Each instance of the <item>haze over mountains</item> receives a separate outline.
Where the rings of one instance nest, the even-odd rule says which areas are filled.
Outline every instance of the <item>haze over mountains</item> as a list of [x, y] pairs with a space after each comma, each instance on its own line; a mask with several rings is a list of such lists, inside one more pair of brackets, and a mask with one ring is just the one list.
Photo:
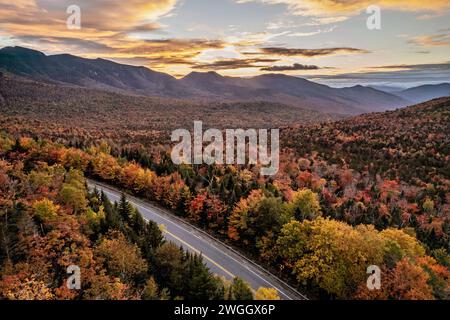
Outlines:
[[77, 86], [85, 88], [109, 90], [127, 94], [194, 100], [231, 101], [265, 101], [328, 113], [355, 114], [393, 109], [441, 96], [450, 95], [450, 83], [437, 86], [424, 86], [393, 93], [389, 93], [369, 87], [357, 86], [346, 88], [334, 88], [296, 77], [279, 74], [267, 74], [248, 78], [224, 77], [214, 72], [201, 73], [193, 72], [181, 79], [177, 79], [167, 74], [154, 71], [148, 68], [121, 64], [103, 59], [88, 59], [66, 54], [48, 56], [38, 51], [20, 47], [6, 47], [0, 50], [0, 69], [10, 73], [35, 80], [53, 84]]
[[429, 85], [424, 85], [404, 90], [398, 92], [394, 92], [394, 94], [410, 101], [419, 103], [427, 101], [436, 98], [446, 96], [450, 96], [450, 83], [441, 83], [443, 84]]

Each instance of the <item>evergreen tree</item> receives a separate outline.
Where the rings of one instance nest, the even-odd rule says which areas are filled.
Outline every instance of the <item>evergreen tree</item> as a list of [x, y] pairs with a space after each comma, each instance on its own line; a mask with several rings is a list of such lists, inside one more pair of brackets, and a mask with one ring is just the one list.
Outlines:
[[229, 296], [231, 300], [253, 300], [253, 296], [252, 291], [249, 285], [242, 280], [241, 278], [237, 277], [235, 277], [230, 287], [230, 294]]
[[118, 205], [118, 210], [119, 214], [123, 221], [127, 223], [131, 222], [133, 216], [134, 210], [134, 209], [130, 203], [128, 202], [124, 193], [122, 193], [121, 196], [120, 201]]
[[203, 262], [202, 257], [200, 256], [187, 253], [186, 258], [185, 267], [183, 295], [189, 299], [196, 300], [223, 299], [223, 293], [220, 297], [220, 282], [212, 274]]
[[105, 221], [104, 232], [111, 228], [114, 229], [120, 230], [123, 228], [123, 224], [121, 219], [116, 209], [111, 203], [103, 191], [101, 193], [101, 201], [103, 205], [105, 213]]

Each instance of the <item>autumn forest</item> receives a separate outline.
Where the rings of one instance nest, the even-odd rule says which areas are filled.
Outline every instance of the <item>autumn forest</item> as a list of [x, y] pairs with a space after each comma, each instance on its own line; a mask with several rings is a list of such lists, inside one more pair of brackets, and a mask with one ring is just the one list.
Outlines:
[[[223, 102], [210, 106], [205, 102], [193, 102], [191, 107], [175, 99], [151, 98], [40, 83], [2, 73], [0, 89], [0, 276], [0, 297], [8, 299], [147, 299], [223, 300], [280, 299], [277, 291], [270, 287], [252, 288], [242, 278], [226, 279], [210, 272], [202, 257], [165, 240], [159, 225], [144, 219], [126, 197], [132, 195], [155, 203], [235, 249], [313, 299], [450, 299], [450, 217], [449, 168], [450, 98], [442, 98], [396, 110], [346, 117], [330, 114], [324, 116], [312, 111], [299, 112], [283, 105], [263, 102], [241, 103]], [[261, 176], [257, 165], [174, 165], [170, 158], [170, 131], [178, 127], [191, 127], [193, 119], [201, 119], [210, 127], [280, 127], [280, 169], [275, 176]], [[123, 189], [121, 201], [111, 201], [103, 192], [87, 186], [87, 178]], [[80, 291], [66, 288], [66, 267], [75, 264], [81, 267], [83, 275]], [[366, 284], [368, 265], [378, 265], [383, 275], [383, 285], [380, 290], [369, 290]], [[182, 108], [195, 110], [186, 115]]]

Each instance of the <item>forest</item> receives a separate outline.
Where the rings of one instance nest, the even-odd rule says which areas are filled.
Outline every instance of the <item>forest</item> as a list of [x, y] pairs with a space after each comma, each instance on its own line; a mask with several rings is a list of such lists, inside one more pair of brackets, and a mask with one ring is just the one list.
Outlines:
[[[170, 146], [161, 138], [160, 143], [150, 145], [131, 133], [126, 143], [95, 127], [54, 123], [56, 130], [46, 130], [32, 115], [3, 117], [0, 122], [3, 132], [0, 139], [0, 174], [2, 193], [0, 201], [2, 235], [0, 253], [2, 268], [1, 295], [18, 299], [17, 293], [51, 298], [172, 299], [239, 299], [253, 295], [239, 278], [230, 283], [209, 273], [198, 256], [193, 256], [163, 241], [156, 225], [143, 223], [142, 219], [124, 198], [117, 204], [112, 204], [103, 195], [86, 190], [84, 176], [114, 185], [133, 194], [156, 202], [236, 248], [313, 298], [340, 299], [450, 299], [450, 254], [449, 138], [450, 98], [443, 98], [419, 105], [383, 113], [374, 113], [332, 122], [292, 125], [281, 130], [282, 155], [277, 176], [261, 177], [258, 166], [210, 165], [174, 165], [170, 159]], [[68, 262], [75, 258], [91, 275], [85, 282], [82, 296], [73, 297], [61, 283]], [[369, 291], [366, 285], [368, 265], [381, 266], [384, 282], [381, 290]], [[278, 298], [270, 288], [263, 288], [254, 294], [264, 298]], [[124, 266], [120, 262], [120, 253], [131, 257]], [[116, 136], [126, 129], [117, 128]]]
[[[8, 156], [0, 162], [1, 195], [0, 200], [0, 260], [1, 266], [0, 297], [8, 299], [33, 300], [71, 299], [164, 300], [172, 299], [181, 300], [226, 300], [279, 299], [276, 291], [270, 288], [261, 288], [255, 292], [245, 282], [238, 278], [228, 281], [212, 274], [203, 262], [201, 255], [191, 254], [164, 239], [160, 227], [151, 221], [146, 222], [123, 194], [119, 203], [111, 203], [104, 194], [95, 189], [89, 191], [82, 171], [51, 160], [51, 155], [40, 157], [51, 148], [55, 151], [68, 151], [49, 145], [40, 145], [24, 138], [9, 150], [8, 139], [2, 138], [2, 154]], [[67, 268], [73, 264], [81, 268], [82, 281], [80, 290], [70, 290], [67, 286]], [[35, 152], [41, 153], [37, 158]]]

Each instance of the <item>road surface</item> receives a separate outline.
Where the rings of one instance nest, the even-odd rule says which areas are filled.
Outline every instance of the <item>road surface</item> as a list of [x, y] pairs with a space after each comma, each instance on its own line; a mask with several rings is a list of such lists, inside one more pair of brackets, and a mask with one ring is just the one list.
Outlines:
[[[191, 252], [201, 253], [205, 262], [212, 272], [230, 279], [238, 276], [251, 285], [254, 291], [261, 287], [270, 287], [276, 289], [281, 299], [286, 300], [303, 300], [307, 299], [304, 295], [300, 294], [296, 290], [267, 271], [240, 254], [231, 248], [192, 225], [168, 211], [148, 202], [129, 195], [127, 195], [127, 200], [136, 207], [146, 220], [151, 220], [161, 226], [166, 239], [178, 245]], [[88, 180], [88, 186], [103, 191], [112, 202], [120, 200], [121, 192], [117, 189], [95, 181]]]

